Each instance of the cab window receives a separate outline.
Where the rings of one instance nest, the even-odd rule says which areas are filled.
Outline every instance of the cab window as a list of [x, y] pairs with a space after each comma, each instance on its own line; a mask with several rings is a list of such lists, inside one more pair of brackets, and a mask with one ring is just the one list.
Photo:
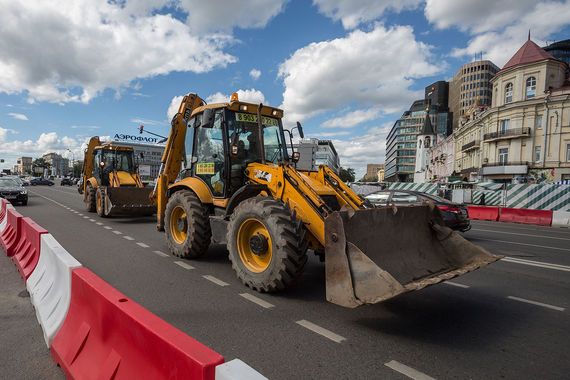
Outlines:
[[225, 188], [225, 178], [224, 171], [225, 159], [224, 138], [222, 126], [223, 113], [222, 109], [215, 112], [214, 121], [212, 128], [199, 127], [196, 131], [196, 150], [195, 157], [198, 159], [193, 167], [194, 175], [204, 180], [210, 188], [214, 196], [223, 196]]

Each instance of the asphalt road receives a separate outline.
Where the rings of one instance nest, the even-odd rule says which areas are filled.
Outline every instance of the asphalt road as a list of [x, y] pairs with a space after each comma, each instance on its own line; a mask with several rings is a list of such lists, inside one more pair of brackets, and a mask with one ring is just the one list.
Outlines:
[[566, 379], [570, 370], [568, 355], [570, 345], [570, 230], [487, 222], [473, 222], [474, 228], [465, 234], [467, 238], [494, 253], [505, 255], [507, 259], [447, 283], [404, 295], [383, 303], [350, 310], [325, 302], [324, 265], [311, 254], [304, 274], [294, 289], [275, 295], [259, 294], [243, 286], [233, 273], [224, 247], [214, 246], [203, 259], [190, 261], [169, 256], [163, 234], [156, 231], [153, 218], [124, 218], [102, 219], [95, 214], [84, 212], [81, 197], [73, 187], [31, 187], [29, 205], [17, 209], [49, 230], [74, 257], [115, 287], [159, 316], [220, 353], [228, 360], [238, 357], [271, 379], [310, 378], [403, 379], [417, 371], [437, 379], [533, 378], [550, 379]]

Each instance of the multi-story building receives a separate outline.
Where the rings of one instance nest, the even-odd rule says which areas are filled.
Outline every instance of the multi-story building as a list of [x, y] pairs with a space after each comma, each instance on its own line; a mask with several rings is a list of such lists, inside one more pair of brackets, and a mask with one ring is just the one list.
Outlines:
[[340, 160], [333, 143], [329, 140], [322, 140], [313, 138], [301, 140], [300, 143], [293, 145], [300, 154], [300, 159], [296, 166], [301, 170], [317, 171], [320, 165], [325, 165], [332, 169], [334, 172], [338, 173], [340, 168]]
[[31, 174], [32, 172], [32, 166], [33, 158], [31, 157], [21, 157], [17, 159], [17, 164], [14, 169], [15, 169], [15, 172], [19, 175]]
[[69, 159], [63, 157], [57, 153], [52, 152], [43, 155], [44, 161], [49, 165], [50, 175], [57, 176], [66, 176], [69, 172]]
[[488, 60], [479, 60], [464, 65], [459, 68], [449, 86], [449, 108], [452, 115], [452, 128], [454, 130], [471, 118], [471, 114], [491, 106], [492, 94], [492, 87], [491, 80], [500, 69], [494, 63]]
[[510, 182], [514, 179], [531, 180], [543, 179], [558, 180], [570, 179], [570, 109], [568, 105], [570, 98], [570, 84], [568, 76], [568, 64], [555, 58], [529, 39], [502, 68], [491, 81], [493, 88], [492, 106], [467, 122], [454, 132], [456, 141], [455, 158], [455, 171], [468, 179], [477, 178], [499, 182]]
[[378, 175], [379, 171], [384, 169], [384, 164], [367, 164], [367, 169], [365, 177], [366, 180], [373, 181], [381, 181], [378, 177]]
[[428, 163], [426, 176], [430, 181], [444, 183], [453, 175], [455, 163], [454, 157], [455, 151], [455, 135], [453, 134], [445, 138], [438, 140], [436, 144], [428, 152]]
[[142, 144], [120, 141], [120, 146], [129, 146], [133, 148], [135, 156], [135, 160], [138, 164], [141, 180], [146, 182], [155, 180], [158, 176], [163, 152], [164, 152], [165, 145], [149, 144]]
[[546, 46], [542, 49], [549, 53], [555, 58], [565, 62], [570, 66], [570, 39], [565, 39], [567, 40], [560, 41], [550, 44]]
[[452, 116], [448, 105], [449, 103], [449, 83], [445, 81], [438, 81], [426, 87], [424, 100], [429, 109], [432, 119], [437, 123], [433, 125], [436, 135], [443, 136], [449, 136], [452, 132]]
[[377, 172], [378, 182], [384, 182], [385, 178], [385, 171], [384, 166], [382, 163], [382, 167], [379, 168]]

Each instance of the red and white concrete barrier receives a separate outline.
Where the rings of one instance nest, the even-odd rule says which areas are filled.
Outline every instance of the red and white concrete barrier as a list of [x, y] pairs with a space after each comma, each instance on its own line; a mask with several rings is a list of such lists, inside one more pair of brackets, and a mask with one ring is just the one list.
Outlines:
[[554, 211], [553, 213], [552, 222], [552, 226], [555, 227], [563, 227], [570, 228], [570, 212], [566, 211]]

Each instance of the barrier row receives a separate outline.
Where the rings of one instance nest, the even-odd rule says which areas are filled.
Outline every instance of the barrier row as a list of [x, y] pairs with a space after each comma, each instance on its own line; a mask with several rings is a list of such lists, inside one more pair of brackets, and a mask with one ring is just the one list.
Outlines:
[[474, 220], [480, 220], [495, 221], [527, 224], [558, 227], [570, 227], [570, 212], [546, 210], [523, 209], [500, 207], [474, 206], [468, 206], [469, 217]]
[[55, 361], [63, 370], [69, 378], [96, 379], [175, 378], [231, 380], [244, 379], [262, 380], [266, 378], [238, 359], [225, 363], [222, 356], [156, 316], [111, 286], [80, 263], [63, 248], [52, 235], [29, 218], [23, 216], [4, 200], [0, 198], [0, 243], [7, 256], [11, 258], [24, 280], [44, 335], [44, 339]]

